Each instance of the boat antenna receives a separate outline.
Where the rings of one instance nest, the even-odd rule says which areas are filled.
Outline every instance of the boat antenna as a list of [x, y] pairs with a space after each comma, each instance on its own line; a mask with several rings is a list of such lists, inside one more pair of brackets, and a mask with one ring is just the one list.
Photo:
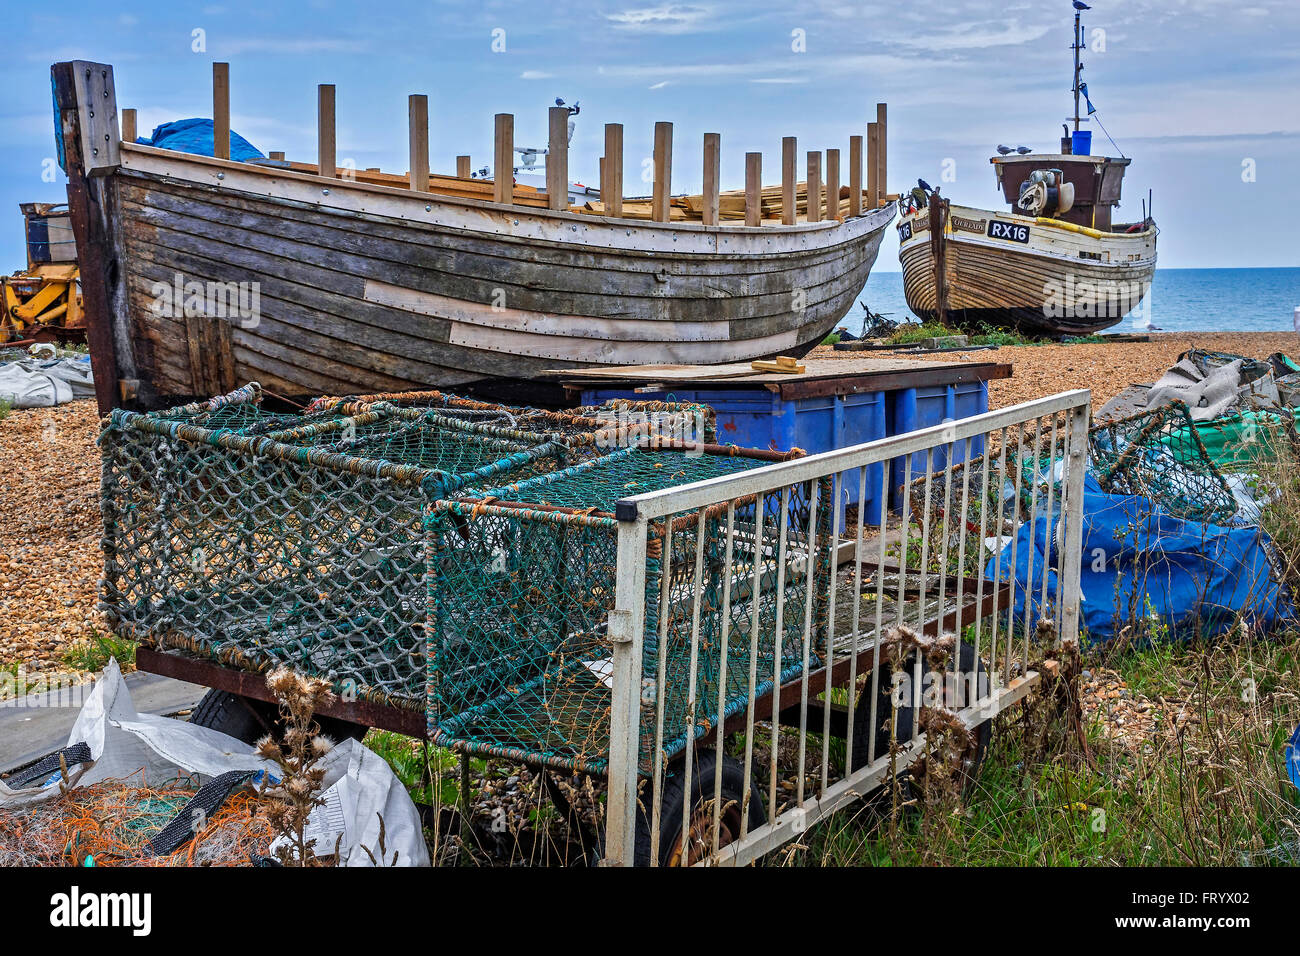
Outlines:
[[1083, 67], [1080, 55], [1082, 48], [1082, 39], [1081, 16], [1082, 11], [1091, 8], [1079, 0], [1074, 0], [1073, 5], [1075, 9], [1074, 40], [1072, 47], [1074, 58], [1073, 91], [1074, 103], [1074, 110], [1073, 127], [1075, 132], [1080, 131], [1080, 78]]

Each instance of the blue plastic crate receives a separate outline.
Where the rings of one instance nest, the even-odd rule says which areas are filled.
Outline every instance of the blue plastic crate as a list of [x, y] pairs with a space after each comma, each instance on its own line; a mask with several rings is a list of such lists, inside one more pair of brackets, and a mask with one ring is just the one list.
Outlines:
[[[798, 447], [810, 454], [861, 444], [886, 437], [886, 397], [881, 391], [786, 400], [765, 388], [677, 389], [653, 392], [601, 388], [582, 391], [583, 405], [600, 404], [612, 398], [693, 402], [709, 405], [717, 414], [717, 442], [745, 447], [785, 451]], [[883, 466], [877, 465], [867, 468], [864, 522], [877, 524], [881, 519]], [[845, 507], [858, 504], [859, 486], [857, 474], [844, 476], [841, 500]]]
[[[902, 389], [887, 393], [887, 427], [889, 435], [899, 435], [946, 422], [971, 417], [988, 411], [988, 389], [986, 381]], [[965, 445], [964, 441], [933, 448], [932, 467], [937, 471], [945, 468], [951, 458], [953, 465], [965, 460]], [[904, 456], [891, 461], [891, 504], [897, 510], [901, 508], [906, 461]], [[912, 478], [924, 475], [927, 459], [926, 451], [912, 454]], [[974, 459], [984, 453], [984, 440], [981, 435], [971, 439], [970, 454]]]

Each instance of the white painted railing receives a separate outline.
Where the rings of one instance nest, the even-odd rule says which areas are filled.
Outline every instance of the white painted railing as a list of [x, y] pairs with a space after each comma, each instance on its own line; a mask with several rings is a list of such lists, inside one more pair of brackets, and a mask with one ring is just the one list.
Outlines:
[[[1030, 668], [1033, 641], [1077, 638], [1082, 498], [1090, 393], [1075, 391], [878, 441], [627, 499], [619, 503], [618, 584], [609, 630], [614, 646], [605, 862], [609, 864], [744, 864], [784, 844], [827, 815], [883, 784], [926, 751], [926, 722], [940, 712], [975, 730], [1029, 691], [1039, 678]], [[887, 502], [892, 494], [903, 515], [883, 507], [880, 521], [866, 522], [867, 501]], [[960, 634], [944, 659], [940, 635]], [[845, 509], [846, 489], [856, 488], [858, 507]]]

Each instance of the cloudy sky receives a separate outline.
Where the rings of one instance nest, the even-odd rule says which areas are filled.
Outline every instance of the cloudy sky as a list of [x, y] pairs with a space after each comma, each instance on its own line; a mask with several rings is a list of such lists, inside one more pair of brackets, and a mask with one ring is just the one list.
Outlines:
[[[761, 149], [769, 182], [776, 182], [781, 136], [796, 135], [802, 149], [846, 148], [883, 100], [890, 107], [890, 190], [898, 192], [922, 176], [956, 201], [991, 206], [998, 201], [988, 157], [999, 142], [1053, 152], [1069, 109], [1072, 10], [1069, 0], [936, 0], [923, 4], [820, 2], [797, 4], [698, 2], [417, 2], [94, 3], [65, 0], [6, 14], [5, 57], [0, 60], [0, 270], [24, 264], [19, 201], [60, 201], [64, 182], [47, 174], [53, 147], [48, 68], [56, 60], [85, 58], [115, 65], [119, 106], [138, 108], [142, 130], [172, 119], [210, 115], [211, 61], [231, 62], [232, 126], [264, 152], [285, 149], [291, 158], [315, 159], [315, 84], [337, 84], [339, 159], [397, 171], [406, 169], [406, 94], [430, 94], [433, 168], [451, 171], [456, 153], [470, 153], [477, 167], [490, 159], [493, 113], [515, 112], [517, 144], [544, 144], [547, 108], [557, 95], [582, 104], [569, 167], [574, 179], [595, 181], [605, 121], [625, 125], [628, 191], [633, 192], [658, 119], [675, 123], [674, 191], [698, 191], [702, 133], [722, 134], [724, 188], [743, 185], [743, 153]], [[1087, 18], [1086, 78], [1102, 122], [1124, 154], [1133, 157], [1122, 216], [1141, 218], [1140, 200], [1153, 189], [1162, 267], [1300, 266], [1295, 224], [1300, 202], [1300, 8], [1295, 0], [1095, 0]], [[882, 250], [881, 269], [897, 270], [896, 246]], [[1116, 149], [1095, 131], [1109, 155]]]

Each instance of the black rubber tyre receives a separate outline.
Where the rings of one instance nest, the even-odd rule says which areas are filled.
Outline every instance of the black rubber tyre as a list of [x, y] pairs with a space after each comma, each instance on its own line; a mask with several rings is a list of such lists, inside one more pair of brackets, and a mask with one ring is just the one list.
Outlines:
[[[282, 731], [282, 720], [276, 705], [211, 688], [190, 714], [190, 723], [217, 730], [248, 744], [253, 744], [270, 731], [278, 738]], [[330, 717], [318, 717], [317, 721], [322, 734], [337, 742], [349, 737], [359, 740], [363, 738], [368, 727]]]
[[[659, 866], [690, 865], [712, 848], [712, 821], [715, 790], [715, 771], [719, 757], [713, 749], [703, 749], [697, 752], [692, 772], [691, 786], [692, 827], [685, 861], [681, 850], [682, 810], [685, 793], [684, 765], [679, 761], [667, 771], [664, 779], [659, 826]], [[745, 781], [743, 765], [731, 756], [722, 755], [721, 795], [722, 806], [719, 846], [725, 846], [739, 838]], [[651, 861], [651, 823], [648, 806], [639, 806], [635, 839], [635, 860], [637, 866], [649, 866]], [[748, 811], [748, 830], [751, 831], [767, 822], [758, 786], [751, 785]]]
[[[876, 760], [889, 753], [891, 734], [890, 721], [894, 719], [893, 700], [893, 666], [882, 662], [876, 700], [876, 721], [874, 730], [869, 729], [871, 718], [871, 684], [870, 679], [862, 692], [855, 708], [852, 765], [855, 770], [868, 763], [869, 743], [874, 737]], [[976, 777], [992, 734], [992, 720], [987, 720], [973, 729], [974, 745], [965, 758], [962, 774], [964, 792], [972, 784]], [[973, 674], [981, 696], [988, 692], [987, 670], [982, 660], [977, 661], [974, 646], [962, 641], [959, 654], [959, 665], [964, 687], [970, 687]], [[905, 693], [903, 704], [897, 711], [896, 739], [905, 741], [911, 738], [917, 717], [915, 695]], [[944, 682], [945, 703], [950, 707], [956, 702], [949, 663]], [[919, 650], [907, 657], [904, 673], [913, 674]], [[903, 770], [899, 778], [905, 778], [908, 774]]]

